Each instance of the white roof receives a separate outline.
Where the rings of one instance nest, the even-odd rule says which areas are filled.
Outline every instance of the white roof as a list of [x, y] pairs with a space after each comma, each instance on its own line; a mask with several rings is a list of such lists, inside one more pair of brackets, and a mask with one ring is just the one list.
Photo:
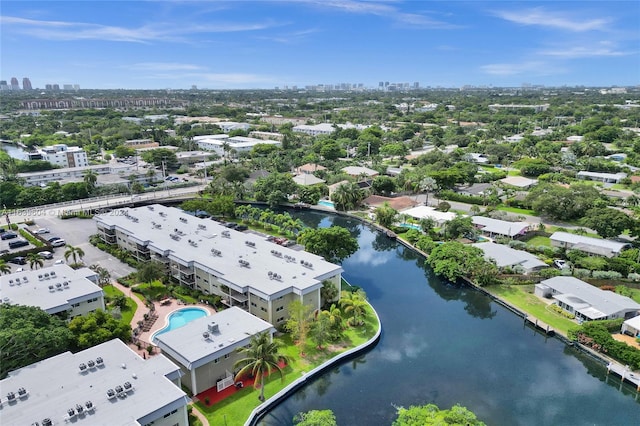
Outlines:
[[610, 179], [619, 180], [627, 177], [627, 174], [622, 172], [614, 173], [616, 174], [610, 173], [593, 172], [587, 171], [579, 171], [576, 176], [582, 176], [595, 178], [602, 179]]
[[609, 254], [616, 254], [622, 251], [628, 244], [609, 240], [596, 238], [563, 232], [554, 232], [550, 237], [550, 240], [559, 242], [572, 244], [573, 248], [582, 250], [588, 252], [594, 252], [594, 254], [608, 255]]
[[624, 321], [624, 325], [625, 324], [637, 330], [640, 330], [640, 315], [639, 315]]
[[482, 231], [490, 233], [512, 237], [520, 234], [529, 228], [529, 223], [523, 222], [512, 222], [500, 220], [482, 216], [473, 216], [472, 218], [473, 224], [481, 228]]
[[[171, 381], [177, 379], [180, 375], [178, 367], [161, 354], [145, 361], [120, 340], [115, 339], [76, 353], [66, 352], [9, 373], [9, 377], [0, 382], [3, 393], [1, 413], [3, 425], [30, 425], [49, 417], [56, 426], [70, 423], [80, 425], [144, 425], [187, 404], [188, 399], [185, 393]], [[69, 421], [67, 411], [79, 404], [85, 407], [88, 400], [93, 404], [94, 409]], [[131, 391], [126, 393], [126, 397], [107, 398], [107, 390], [124, 385], [125, 381], [133, 385]], [[11, 391], [16, 394], [16, 403], [8, 403], [6, 393]], [[18, 388], [24, 388], [29, 394], [24, 398], [18, 398]], [[95, 364], [98, 356], [103, 359], [103, 364]], [[87, 368], [80, 370], [80, 364], [84, 364]], [[96, 365], [89, 368], [89, 360]]]
[[28, 270], [0, 276], [0, 300], [6, 303], [38, 307], [50, 314], [61, 312], [72, 309], [71, 304], [97, 297], [102, 297], [103, 293], [102, 289], [87, 278], [97, 275], [87, 268], [76, 270], [65, 264], [33, 270]]
[[622, 296], [614, 292], [602, 290], [585, 282], [573, 277], [558, 276], [540, 282], [561, 294], [554, 297], [578, 309], [578, 311], [589, 318], [594, 319], [601, 318], [625, 311], [640, 311], [640, 305], [628, 297]]
[[363, 174], [369, 176], [375, 176], [379, 174], [380, 173], [375, 170], [373, 170], [365, 167], [355, 166], [348, 166], [341, 169], [343, 171], [347, 174], [351, 176], [358, 176]]
[[[121, 214], [106, 214], [93, 216], [99, 225], [117, 229], [129, 235], [129, 239], [148, 246], [152, 254], [166, 255], [172, 260], [185, 266], [195, 264], [198, 268], [214, 274], [224, 284], [240, 292], [244, 292], [249, 288], [266, 297], [287, 293], [293, 290], [303, 294], [321, 287], [323, 280], [343, 272], [341, 267], [326, 261], [321, 257], [305, 251], [296, 251], [265, 240], [262, 236], [251, 233], [244, 233], [229, 229], [214, 221], [194, 217], [176, 208], [156, 204], [152, 206], [120, 209]], [[184, 234], [177, 239], [172, 238], [176, 229]], [[270, 277], [269, 272], [280, 275], [281, 279], [277, 280]], [[212, 250], [220, 250], [220, 256], [214, 256]], [[242, 266], [239, 261], [248, 262], [249, 266]], [[304, 261], [312, 266], [304, 266], [300, 261]], [[229, 238], [223, 236], [223, 232], [228, 232]], [[132, 218], [136, 218], [139, 222], [134, 222]]]
[[537, 180], [528, 178], [521, 176], [507, 176], [499, 181], [512, 186], [523, 188], [526, 188], [533, 185], [537, 183]]
[[430, 218], [438, 223], [442, 223], [450, 221], [456, 217], [456, 213], [450, 212], [443, 212], [439, 211], [432, 207], [426, 206], [417, 206], [401, 212], [404, 214], [406, 214], [417, 219]]
[[[234, 351], [238, 347], [247, 345], [252, 335], [264, 332], [274, 333], [275, 329], [271, 324], [237, 307], [232, 307], [217, 313], [195, 320], [180, 328], [155, 336], [156, 342], [161, 349], [190, 370], [210, 362], [217, 358]], [[210, 324], [218, 325], [216, 331], [209, 331]], [[204, 332], [208, 333], [208, 337], [203, 336]]]
[[296, 184], [307, 186], [322, 183], [326, 182], [324, 180], [316, 177], [312, 174], [308, 173], [302, 173], [293, 177], [294, 182], [298, 183]]
[[483, 242], [481, 243], [472, 244], [472, 245], [483, 250], [486, 259], [487, 258], [495, 260], [498, 267], [517, 266], [522, 266], [525, 270], [530, 271], [536, 268], [546, 267], [549, 266], [534, 255], [522, 250], [517, 250], [505, 245], [493, 243], [494, 242]]

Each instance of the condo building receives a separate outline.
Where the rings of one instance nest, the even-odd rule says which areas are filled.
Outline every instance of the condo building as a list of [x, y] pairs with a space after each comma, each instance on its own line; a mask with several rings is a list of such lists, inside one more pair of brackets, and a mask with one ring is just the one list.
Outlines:
[[181, 370], [162, 354], [145, 360], [119, 339], [115, 339], [76, 353], [66, 352], [11, 372], [8, 377], [0, 381], [0, 415], [3, 425], [24, 425], [57, 426], [68, 424], [80, 426], [106, 425], [113, 426], [188, 426], [187, 404], [191, 402], [180, 386]]
[[219, 295], [227, 306], [236, 306], [276, 326], [283, 323], [288, 318], [288, 304], [297, 299], [316, 310], [322, 306], [320, 292], [324, 281], [330, 281], [340, 292], [342, 267], [325, 261], [322, 257], [303, 251], [298, 251], [278, 245], [257, 234], [239, 232], [225, 227], [217, 222], [192, 216], [176, 208], [159, 205], [151, 205], [146, 207], [126, 208], [109, 213], [95, 216], [98, 233], [103, 241], [130, 252], [140, 261], [155, 261], [160, 263], [175, 282], [211, 294]]

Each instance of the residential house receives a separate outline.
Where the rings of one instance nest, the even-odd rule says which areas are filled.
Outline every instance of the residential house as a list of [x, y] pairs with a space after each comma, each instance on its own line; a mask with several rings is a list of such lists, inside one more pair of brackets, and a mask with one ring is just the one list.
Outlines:
[[629, 335], [633, 337], [640, 337], [640, 315], [631, 318], [624, 321], [622, 326], [621, 333]]
[[499, 236], [512, 238], [525, 235], [530, 229], [530, 224], [526, 222], [512, 222], [481, 216], [473, 216], [472, 219], [474, 225], [478, 229], [485, 235], [492, 237]]
[[606, 173], [583, 171], [579, 171], [576, 176], [580, 179], [584, 179], [606, 183], [620, 183], [621, 180], [627, 177], [627, 174], [622, 172], [615, 173]]
[[537, 180], [528, 178], [521, 176], [507, 176], [499, 181], [505, 184], [521, 189], [528, 189], [537, 184]]
[[610, 258], [616, 256], [630, 245], [629, 244], [603, 239], [596, 238], [563, 232], [555, 232], [550, 237], [552, 247], [560, 247], [569, 250], [578, 250], [589, 254], [602, 256]]
[[440, 227], [451, 220], [455, 218], [457, 214], [453, 212], [443, 212], [429, 206], [418, 206], [401, 212], [418, 220], [423, 219], [431, 219]]
[[559, 306], [568, 312], [575, 315], [578, 320], [598, 320], [622, 318], [628, 319], [640, 315], [640, 304], [629, 298], [610, 291], [605, 291], [576, 278], [567, 276], [558, 276], [543, 281], [535, 286], [534, 292], [538, 297], [553, 298]]
[[486, 259], [490, 259], [495, 261], [497, 266], [501, 268], [521, 268], [526, 274], [543, 269], [548, 267], [548, 265], [532, 254], [522, 250], [517, 250], [505, 245], [492, 242], [482, 242], [471, 245], [482, 250]]
[[348, 166], [341, 169], [345, 173], [350, 176], [358, 178], [363, 176], [369, 178], [375, 177], [379, 175], [377, 171], [366, 167], [356, 166]]

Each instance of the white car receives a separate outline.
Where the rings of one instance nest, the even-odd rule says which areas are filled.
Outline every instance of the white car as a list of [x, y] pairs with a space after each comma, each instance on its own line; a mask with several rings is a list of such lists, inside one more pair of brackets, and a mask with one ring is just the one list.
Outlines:
[[50, 230], [47, 228], [40, 228], [33, 233], [38, 235], [50, 233]]
[[62, 239], [58, 239], [51, 242], [52, 247], [62, 247], [66, 245], [66, 241]]
[[568, 269], [569, 267], [569, 266], [565, 260], [560, 259], [556, 259], [553, 263], [555, 267], [562, 270], [563, 269]]
[[20, 267], [16, 269], [16, 272], [24, 272], [24, 268]]
[[54, 263], [54, 265], [58, 265], [65, 264], [65, 261], [61, 259], [57, 260]]
[[39, 254], [42, 258], [47, 259], [52, 259], [54, 254], [48, 251], [41, 251], [43, 252], [39, 252]]

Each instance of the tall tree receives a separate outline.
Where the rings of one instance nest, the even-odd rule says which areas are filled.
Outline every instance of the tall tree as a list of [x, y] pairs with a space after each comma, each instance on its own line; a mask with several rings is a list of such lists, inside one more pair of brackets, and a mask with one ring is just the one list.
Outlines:
[[273, 342], [269, 334], [265, 332], [259, 334], [253, 335], [248, 346], [238, 348], [237, 351], [244, 356], [234, 363], [234, 368], [241, 367], [234, 379], [237, 380], [248, 373], [254, 377], [254, 388], [260, 388], [259, 400], [264, 402], [264, 377], [273, 370], [278, 372], [281, 378], [284, 379], [284, 372], [280, 366], [280, 362], [289, 362], [286, 356], [279, 353], [279, 347], [277, 343]]
[[398, 214], [398, 211], [392, 208], [388, 202], [384, 202], [380, 207], [376, 208], [374, 212], [376, 220], [382, 227], [389, 228], [394, 223]]
[[616, 209], [606, 207], [602, 208], [595, 208], [588, 210], [580, 222], [583, 225], [596, 231], [598, 235], [604, 238], [613, 238], [618, 236], [627, 229], [634, 231], [637, 226], [637, 222], [625, 213]]
[[298, 241], [305, 246], [305, 250], [323, 257], [329, 262], [335, 263], [339, 263], [357, 251], [359, 247], [357, 240], [353, 238], [347, 229], [337, 226], [333, 226], [328, 228], [312, 229], [310, 228], [306, 229], [299, 234]]
[[97, 175], [93, 170], [87, 170], [83, 176], [83, 180], [86, 186], [86, 189], [88, 193], [92, 193], [94, 191], [98, 176]]
[[302, 303], [300, 300], [293, 300], [288, 306], [289, 316], [284, 327], [291, 335], [301, 349], [306, 345], [307, 334], [309, 330], [311, 318], [311, 307]]
[[331, 196], [331, 199], [335, 204], [336, 209], [344, 211], [347, 210], [351, 210], [357, 207], [365, 197], [365, 192], [355, 183], [349, 182], [341, 184], [337, 187]]

